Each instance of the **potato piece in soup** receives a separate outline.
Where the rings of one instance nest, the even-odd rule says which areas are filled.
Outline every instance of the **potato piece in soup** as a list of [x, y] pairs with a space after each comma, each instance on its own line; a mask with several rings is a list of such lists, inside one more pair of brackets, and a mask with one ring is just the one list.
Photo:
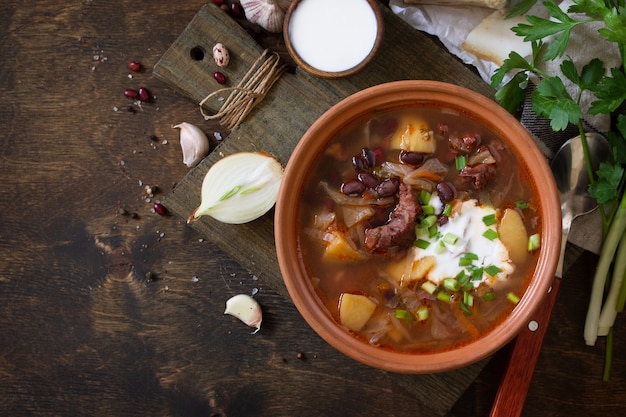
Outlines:
[[325, 256], [328, 259], [333, 259], [339, 261], [353, 261], [362, 259], [362, 254], [356, 249], [353, 246], [346, 238], [343, 234], [337, 231], [328, 232], [328, 236], [331, 236], [326, 247]]
[[528, 234], [521, 215], [515, 210], [508, 207], [504, 212], [498, 228], [499, 237], [502, 242], [509, 251], [509, 256], [514, 263], [521, 263], [525, 261], [528, 256]]
[[401, 149], [407, 151], [420, 153], [433, 154], [436, 152], [436, 148], [437, 142], [432, 131], [427, 123], [420, 118], [410, 115], [399, 119], [398, 127], [391, 141], [391, 147], [395, 149]]
[[363, 295], [347, 293], [343, 293], [340, 298], [339, 303], [339, 312], [341, 324], [356, 332], [360, 331], [365, 325], [372, 315], [377, 305], [369, 298]]

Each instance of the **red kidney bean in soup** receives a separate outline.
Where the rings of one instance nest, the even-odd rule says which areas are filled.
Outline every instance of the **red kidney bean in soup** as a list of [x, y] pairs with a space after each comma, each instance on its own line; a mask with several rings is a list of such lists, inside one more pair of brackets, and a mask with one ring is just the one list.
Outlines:
[[319, 296], [337, 322], [366, 343], [386, 349], [419, 353], [449, 350], [484, 336], [510, 313], [523, 295], [537, 262], [541, 228], [538, 197], [528, 175], [528, 170], [498, 135], [469, 116], [452, 109], [428, 105], [375, 112], [348, 126], [332, 140], [318, 158], [304, 187], [299, 216], [298, 244], [303, 265]]

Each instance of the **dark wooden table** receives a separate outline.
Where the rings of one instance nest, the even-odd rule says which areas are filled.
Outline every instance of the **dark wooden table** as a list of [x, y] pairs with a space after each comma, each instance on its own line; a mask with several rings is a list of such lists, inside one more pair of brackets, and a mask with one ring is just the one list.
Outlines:
[[[86, 0], [75, 2], [5, 0], [0, 6], [0, 348], [0, 416], [78, 416], [417, 416], [430, 415], [396, 379], [343, 357], [314, 334], [291, 303], [190, 228], [178, 216], [160, 216], [151, 209], [186, 173], [178, 143], [178, 132], [170, 126], [185, 121], [201, 126], [216, 145], [215, 131], [227, 139], [228, 132], [202, 118], [196, 105], [151, 76], [151, 69], [205, 2], [201, 1], [170, 2]], [[602, 383], [603, 340], [595, 347], [584, 346], [582, 331], [595, 255], [574, 250], [567, 255], [570, 268], [563, 283], [524, 411], [524, 416], [619, 416], [626, 411], [626, 324], [621, 316], [615, 337], [616, 348], [611, 381]], [[450, 412], [450, 416], [487, 416], [506, 360], [507, 348], [496, 354]], [[234, 294], [255, 292], [264, 309], [264, 328], [256, 335], [234, 318], [222, 315], [225, 301]], [[123, 95], [124, 89], [145, 86], [155, 98], [139, 107]], [[125, 65], [131, 60], [141, 61], [145, 70], [132, 75]], [[156, 187], [153, 197], [145, 188]], [[273, 37], [263, 41], [279, 44]]]

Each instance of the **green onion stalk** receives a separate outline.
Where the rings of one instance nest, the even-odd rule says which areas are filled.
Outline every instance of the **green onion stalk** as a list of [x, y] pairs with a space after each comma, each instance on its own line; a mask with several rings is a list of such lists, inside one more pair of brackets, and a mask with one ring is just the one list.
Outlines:
[[[586, 168], [590, 179], [589, 193], [598, 201], [603, 224], [602, 245], [599, 260], [594, 275], [584, 332], [585, 343], [594, 346], [599, 336], [606, 336], [604, 381], [609, 379], [613, 348], [613, 327], [618, 313], [623, 312], [626, 302], [626, 197], [624, 191], [626, 184], [626, 113], [620, 112], [626, 99], [626, 0], [574, 0], [567, 11], [561, 10], [554, 0], [547, 0], [542, 3], [548, 13], [549, 19], [527, 14], [538, 0], [523, 0], [510, 10], [509, 16], [526, 15], [527, 23], [519, 24], [511, 29], [532, 46], [532, 54], [528, 60], [513, 51], [492, 77], [492, 87], [497, 88], [496, 99], [504, 108], [514, 114], [525, 100], [525, 89], [533, 74], [539, 79], [532, 95], [532, 108], [538, 115], [546, 117], [554, 131], [561, 131], [571, 124], [577, 126], [581, 137]], [[609, 46], [615, 44], [621, 65], [605, 69], [605, 63], [597, 58], [592, 59], [579, 71], [573, 61], [566, 53], [572, 30], [577, 26], [600, 21], [602, 26], [597, 32]], [[616, 123], [607, 136], [612, 152], [611, 160], [602, 162], [595, 173], [592, 167], [583, 122], [585, 111], [592, 115], [604, 114], [615, 117]], [[546, 74], [539, 67], [539, 63], [565, 57], [560, 65], [561, 75]], [[592, 93], [594, 100], [586, 110], [581, 107], [581, 98], [584, 92]], [[573, 97], [565, 87], [564, 78], [578, 88]], [[510, 76], [509, 82], [504, 82], [505, 76]]]

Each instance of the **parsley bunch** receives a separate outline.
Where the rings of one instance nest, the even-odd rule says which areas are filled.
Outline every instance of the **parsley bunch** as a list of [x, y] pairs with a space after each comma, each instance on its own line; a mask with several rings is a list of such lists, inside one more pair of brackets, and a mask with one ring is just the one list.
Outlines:
[[[542, 3], [549, 15], [549, 19], [532, 15], [525, 16], [528, 23], [517, 24], [512, 30], [532, 46], [531, 56], [527, 59], [513, 51], [492, 77], [492, 87], [497, 88], [496, 99], [509, 112], [514, 113], [519, 109], [525, 98], [525, 88], [534, 76], [538, 81], [531, 97], [533, 112], [548, 119], [553, 131], [562, 131], [572, 124], [577, 126], [582, 139], [586, 165], [591, 181], [589, 192], [599, 203], [603, 224], [603, 245], [595, 275], [585, 326], [585, 340], [588, 345], [594, 345], [598, 336], [608, 336], [606, 348], [604, 379], [609, 379], [612, 353], [612, 329], [617, 313], [623, 311], [626, 299], [626, 196], [624, 192], [626, 185], [626, 115], [623, 104], [626, 100], [626, 0], [575, 0], [566, 12], [561, 10], [554, 0], [547, 0]], [[607, 69], [603, 61], [596, 57], [584, 65], [579, 73], [572, 57], [566, 56], [560, 66], [561, 74], [576, 87], [574, 95], [568, 92], [560, 75], [551, 75], [539, 69], [539, 64], [564, 57], [573, 28], [593, 22], [603, 22], [598, 32], [606, 40], [617, 45], [621, 60], [621, 66]], [[612, 150], [612, 159], [602, 163], [594, 173], [591, 169], [583, 122], [584, 111], [591, 115], [609, 114], [614, 122], [607, 138]], [[510, 11], [509, 17], [526, 14], [538, 0], [523, 0]], [[585, 92], [590, 92], [594, 97], [588, 109], [581, 108], [581, 98]], [[502, 84], [507, 73], [511, 80]], [[604, 290], [608, 285], [609, 291], [605, 298]]]

